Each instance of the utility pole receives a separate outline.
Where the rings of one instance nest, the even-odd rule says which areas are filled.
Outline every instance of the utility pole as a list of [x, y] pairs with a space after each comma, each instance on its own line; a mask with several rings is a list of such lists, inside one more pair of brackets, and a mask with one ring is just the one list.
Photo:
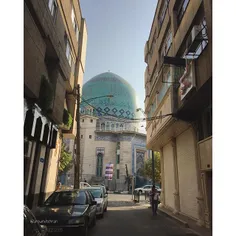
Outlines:
[[152, 180], [154, 186], [155, 184], [155, 167], [154, 156], [154, 152], [152, 149]]
[[74, 189], [78, 189], [80, 186], [80, 86], [78, 83], [77, 90], [77, 108], [76, 115], [77, 127], [76, 144], [76, 162], [74, 166], [74, 185]]

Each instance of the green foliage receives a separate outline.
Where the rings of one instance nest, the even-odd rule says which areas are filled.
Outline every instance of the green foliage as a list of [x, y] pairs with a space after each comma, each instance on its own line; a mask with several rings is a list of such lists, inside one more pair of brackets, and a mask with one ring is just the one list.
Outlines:
[[72, 125], [73, 121], [73, 118], [69, 112], [65, 109], [64, 108], [63, 117], [63, 123], [70, 129]]
[[45, 112], [49, 112], [52, 108], [53, 101], [54, 97], [54, 91], [53, 86], [49, 80], [43, 75], [41, 77], [41, 83], [39, 97], [39, 104], [43, 111]]
[[73, 161], [72, 154], [67, 150], [66, 149], [65, 145], [66, 144], [62, 143], [60, 159], [59, 160], [59, 175], [63, 173], [65, 173], [69, 171], [72, 167], [73, 165]]
[[[154, 175], [155, 179], [155, 183], [160, 183], [161, 181], [161, 168], [160, 157], [160, 153], [158, 152], [154, 152], [154, 168], [155, 166], [154, 170], [155, 176]], [[149, 178], [152, 179], [152, 158], [149, 158], [144, 164], [143, 174], [144, 176]]]

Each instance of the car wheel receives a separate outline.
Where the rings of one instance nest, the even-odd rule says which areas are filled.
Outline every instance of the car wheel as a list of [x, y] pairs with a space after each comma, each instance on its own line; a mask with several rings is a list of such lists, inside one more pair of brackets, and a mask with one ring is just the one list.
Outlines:
[[85, 224], [82, 228], [81, 231], [81, 235], [84, 236], [88, 236], [88, 219], [87, 221], [86, 219]]
[[104, 212], [103, 212], [100, 217], [103, 218], [104, 218]]

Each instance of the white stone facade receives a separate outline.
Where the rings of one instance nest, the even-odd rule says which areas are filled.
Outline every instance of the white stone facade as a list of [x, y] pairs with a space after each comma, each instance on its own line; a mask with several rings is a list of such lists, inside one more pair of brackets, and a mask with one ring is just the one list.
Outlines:
[[[82, 176], [82, 180], [86, 179], [86, 181], [92, 183], [98, 181], [105, 183], [110, 188], [114, 190], [122, 191], [127, 190], [127, 184], [125, 184], [126, 172], [126, 164], [127, 166], [128, 172], [131, 176], [135, 173], [136, 165], [136, 153], [138, 150], [144, 153], [144, 159], [146, 151], [145, 144], [146, 135], [132, 131], [109, 130], [105, 130], [101, 131], [98, 127], [97, 123], [99, 122], [99, 119], [93, 116], [83, 115], [81, 118], [81, 130], [80, 134], [81, 148]], [[108, 183], [105, 179], [105, 168], [108, 163], [114, 164], [114, 169], [113, 180]], [[98, 166], [98, 156], [99, 150], [103, 150], [102, 167], [102, 175], [98, 176], [97, 170]], [[137, 142], [138, 139], [140, 143], [139, 146], [135, 145], [135, 141]]]

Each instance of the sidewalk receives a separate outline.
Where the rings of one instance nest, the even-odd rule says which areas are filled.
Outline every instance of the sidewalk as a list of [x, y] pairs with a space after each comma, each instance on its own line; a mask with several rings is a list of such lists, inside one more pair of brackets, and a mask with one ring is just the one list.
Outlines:
[[160, 208], [158, 208], [159, 212], [160, 212], [168, 217], [169, 217], [178, 222], [187, 228], [191, 229], [193, 231], [200, 236], [212, 236], [212, 231], [213, 230], [198, 226], [194, 220], [189, 219], [189, 218], [182, 215], [175, 215], [170, 211], [166, 209]]

